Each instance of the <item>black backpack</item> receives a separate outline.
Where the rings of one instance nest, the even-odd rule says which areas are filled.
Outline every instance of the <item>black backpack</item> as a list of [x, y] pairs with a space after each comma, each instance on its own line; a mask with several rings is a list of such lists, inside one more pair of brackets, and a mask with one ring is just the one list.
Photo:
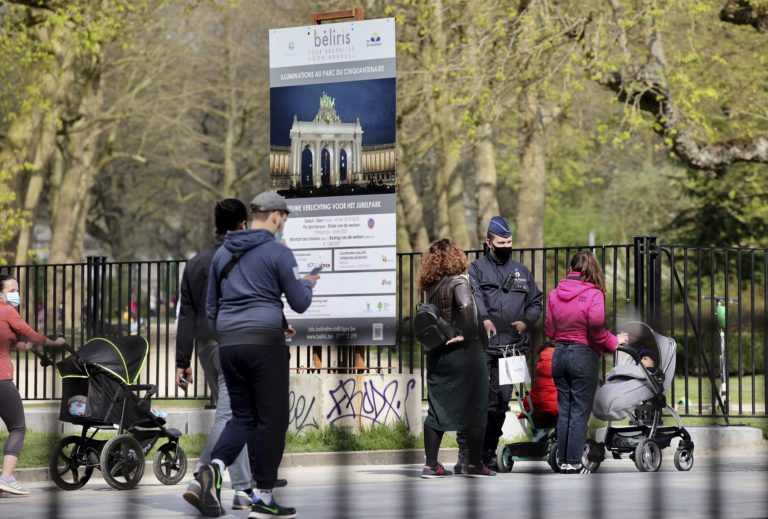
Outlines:
[[[453, 325], [451, 324], [442, 317], [437, 306], [431, 303], [425, 302], [417, 305], [416, 312], [413, 321], [413, 327], [416, 338], [422, 344], [424, 351], [430, 351], [435, 348], [445, 344], [448, 340], [456, 336], [456, 331]], [[430, 296], [436, 292], [442, 284], [448, 278], [444, 278], [433, 290], [430, 294]]]

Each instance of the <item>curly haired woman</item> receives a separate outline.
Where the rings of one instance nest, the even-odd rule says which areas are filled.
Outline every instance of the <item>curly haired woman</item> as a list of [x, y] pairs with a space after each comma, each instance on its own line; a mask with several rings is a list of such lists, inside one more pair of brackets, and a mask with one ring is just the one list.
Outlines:
[[424, 436], [426, 463], [422, 471], [422, 478], [436, 478], [448, 477], [453, 474], [438, 463], [438, 452], [444, 431], [466, 430], [468, 438], [469, 456], [468, 477], [494, 476], [495, 472], [482, 464], [482, 449], [487, 417], [488, 393], [488, 378], [481, 337], [478, 331], [477, 313], [467, 272], [466, 254], [447, 238], [432, 243], [423, 258], [419, 278], [420, 288], [427, 293], [427, 301], [437, 306], [441, 316], [456, 328], [458, 334], [443, 345], [427, 352], [427, 385], [429, 409], [424, 424]]

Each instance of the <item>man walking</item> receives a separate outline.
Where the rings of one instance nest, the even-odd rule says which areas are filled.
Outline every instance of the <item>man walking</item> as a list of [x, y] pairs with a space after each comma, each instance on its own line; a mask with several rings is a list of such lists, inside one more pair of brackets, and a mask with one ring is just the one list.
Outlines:
[[231, 398], [233, 417], [227, 424], [212, 453], [212, 462], [201, 468], [196, 477], [202, 488], [201, 511], [206, 516], [217, 517], [221, 511], [220, 492], [222, 471], [233, 463], [249, 439], [253, 439], [255, 464], [253, 474], [257, 486], [249, 518], [292, 518], [297, 515], [295, 509], [278, 505], [272, 494], [283, 453], [288, 422], [288, 351], [284, 335], [282, 294], [295, 312], [302, 313], [311, 305], [313, 288], [320, 276], [301, 276], [294, 256], [290, 249], [275, 240], [275, 235], [282, 232], [289, 213], [285, 199], [273, 192], [263, 192], [251, 201], [252, 219], [251, 228], [228, 233], [223, 246], [215, 254], [209, 278], [207, 298], [207, 313], [218, 338], [221, 366]]
[[[176, 385], [186, 391], [189, 384], [194, 381], [191, 360], [194, 345], [216, 408], [213, 424], [201, 453], [196, 475], [204, 464], [210, 463], [211, 452], [226, 424], [232, 417], [229, 395], [220, 366], [218, 347], [207, 320], [205, 309], [205, 298], [210, 267], [215, 253], [224, 242], [227, 232], [245, 228], [247, 217], [247, 209], [241, 201], [236, 199], [226, 199], [217, 203], [214, 210], [216, 236], [213, 244], [196, 255], [188, 261], [182, 278], [176, 339]], [[240, 510], [250, 509], [252, 498], [252, 483], [247, 448], [243, 448], [230, 469], [231, 484], [235, 491], [232, 508]], [[186, 501], [199, 508], [201, 499], [201, 488], [197, 480], [192, 480], [183, 495]]]
[[[486, 242], [489, 254], [472, 262], [469, 269], [469, 275], [480, 320], [483, 324], [488, 343], [486, 350], [486, 358], [490, 380], [488, 414], [483, 450], [483, 463], [493, 469], [497, 468], [496, 451], [511, 396], [512, 385], [499, 386], [499, 372], [498, 359], [504, 355], [506, 348], [520, 340], [520, 334], [533, 327], [540, 317], [542, 310], [542, 295], [527, 267], [511, 258], [512, 232], [506, 220], [500, 216], [493, 216], [488, 224]], [[464, 431], [458, 431], [457, 436], [459, 447], [459, 458], [454, 468], [457, 474], [464, 473], [468, 462], [468, 444]]]

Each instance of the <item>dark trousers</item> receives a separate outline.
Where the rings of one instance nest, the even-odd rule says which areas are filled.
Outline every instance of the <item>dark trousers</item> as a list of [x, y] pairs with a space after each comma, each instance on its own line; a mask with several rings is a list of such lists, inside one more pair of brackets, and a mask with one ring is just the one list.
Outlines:
[[254, 450], [253, 478], [259, 489], [273, 489], [277, 477], [277, 473], [283, 454], [288, 423], [288, 364], [289, 352], [284, 345], [260, 345], [249, 344], [219, 347], [221, 366], [230, 398], [233, 418], [228, 422], [211, 455], [212, 459], [220, 459], [227, 466], [232, 464], [249, 440]]
[[588, 424], [598, 383], [599, 371], [599, 358], [596, 352], [588, 346], [577, 343], [557, 342], [552, 362], [552, 373], [558, 394], [558, 418], [557, 429], [558, 457], [562, 463], [580, 464], [587, 436]]
[[24, 443], [26, 429], [25, 424], [25, 415], [22, 400], [16, 386], [12, 380], [0, 380], [0, 418], [4, 422], [9, 433], [4, 446], [3, 454], [19, 457], [21, 451]]
[[[512, 392], [512, 385], [499, 386], [499, 378], [498, 357], [486, 356], [486, 363], [489, 376], [488, 417], [485, 430], [485, 435], [483, 445], [483, 451], [496, 451], [499, 439], [502, 435], [502, 429], [506, 416], [508, 410]], [[465, 431], [457, 431], [457, 442], [460, 449], [469, 449], [467, 437]]]

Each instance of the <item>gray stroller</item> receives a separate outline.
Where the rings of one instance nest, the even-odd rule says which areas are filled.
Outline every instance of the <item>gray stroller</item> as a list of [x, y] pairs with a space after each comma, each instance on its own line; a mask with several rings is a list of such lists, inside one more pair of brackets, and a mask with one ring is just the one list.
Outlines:
[[[656, 472], [661, 466], [661, 450], [670, 446], [671, 440], [676, 437], [681, 438], [674, 457], [674, 465], [680, 472], [692, 469], [694, 445], [677, 412], [666, 403], [665, 393], [669, 390], [674, 376], [676, 360], [676, 344], [673, 339], [657, 334], [647, 324], [640, 322], [629, 322], [622, 329], [629, 334], [630, 344], [619, 346], [616, 366], [608, 373], [605, 384], [597, 390], [592, 413], [599, 419], [608, 421], [605, 438], [601, 444], [591, 439], [587, 441], [582, 462], [585, 472], [595, 472], [605, 457], [605, 449], [609, 450], [615, 459], [619, 459], [627, 453], [640, 471]], [[657, 367], [648, 369], [640, 361], [640, 353], [646, 349], [658, 360]], [[662, 413], [666, 410], [674, 419], [675, 425], [662, 426]], [[630, 417], [630, 426], [613, 426], [612, 422]]]

